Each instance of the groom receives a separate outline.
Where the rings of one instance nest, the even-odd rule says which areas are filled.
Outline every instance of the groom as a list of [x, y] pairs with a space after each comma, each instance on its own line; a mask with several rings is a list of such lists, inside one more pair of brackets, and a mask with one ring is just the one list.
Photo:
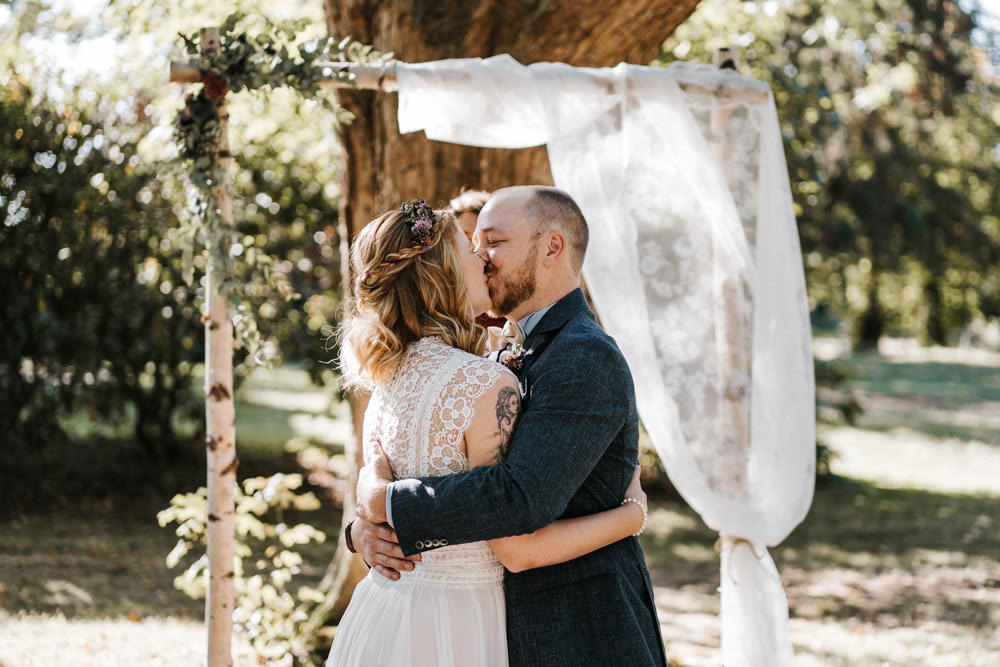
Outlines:
[[[524, 407], [501, 466], [479, 467], [461, 475], [392, 481], [378, 477], [374, 466], [363, 468], [358, 488], [359, 512], [366, 521], [357, 521], [347, 530], [368, 562], [392, 578], [395, 569], [410, 569], [413, 565], [404, 559], [432, 547], [491, 539], [533, 531], [555, 520], [594, 513], [620, 505], [638, 457], [638, 421], [633, 384], [627, 365], [615, 342], [599, 328], [580, 288], [580, 274], [588, 239], [587, 223], [575, 202], [559, 188], [524, 186], [499, 189], [481, 211], [475, 234], [488, 261], [486, 271], [494, 313], [520, 323], [526, 334], [521, 353], [510, 367], [518, 372]], [[560, 565], [505, 574], [509, 664], [513, 665], [618, 665], [638, 666], [666, 664], [651, 584], [638, 538], [632, 537]], [[393, 531], [370, 524], [388, 521], [394, 527], [399, 546], [389, 543]]]

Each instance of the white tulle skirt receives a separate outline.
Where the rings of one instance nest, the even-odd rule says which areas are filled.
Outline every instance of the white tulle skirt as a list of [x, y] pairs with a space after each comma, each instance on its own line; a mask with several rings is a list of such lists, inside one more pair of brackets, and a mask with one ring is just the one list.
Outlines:
[[338, 627], [326, 667], [364, 667], [387, 666], [438, 667], [504, 667], [508, 664], [502, 567], [489, 552], [488, 558], [471, 544], [427, 552], [412, 572], [404, 572], [399, 581], [391, 581], [372, 571], [360, 582]]

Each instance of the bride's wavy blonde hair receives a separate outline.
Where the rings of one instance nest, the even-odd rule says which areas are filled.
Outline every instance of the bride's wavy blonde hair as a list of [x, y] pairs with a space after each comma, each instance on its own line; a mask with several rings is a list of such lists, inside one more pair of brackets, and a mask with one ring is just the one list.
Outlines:
[[344, 386], [370, 389], [387, 381], [404, 357], [408, 346], [423, 337], [439, 335], [445, 344], [479, 355], [485, 351], [486, 331], [474, 322], [473, 306], [466, 286], [462, 263], [452, 237], [459, 228], [453, 215], [446, 211], [433, 211], [431, 230], [420, 232], [418, 239], [411, 228], [413, 216], [400, 210], [383, 214], [366, 225], [354, 241], [350, 257], [354, 280], [354, 297], [347, 302], [345, 322], [340, 330], [341, 352], [340, 363]]

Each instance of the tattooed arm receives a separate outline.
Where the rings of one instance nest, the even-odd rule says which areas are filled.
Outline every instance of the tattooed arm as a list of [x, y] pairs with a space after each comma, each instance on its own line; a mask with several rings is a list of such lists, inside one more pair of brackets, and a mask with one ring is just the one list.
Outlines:
[[473, 420], [464, 436], [470, 467], [502, 464], [506, 458], [511, 437], [521, 406], [520, 394], [516, 379], [512, 374], [504, 373], [500, 380], [475, 402]]
[[506, 458], [510, 439], [519, 413], [521, 404], [518, 387], [503, 386], [499, 391], [495, 409], [499, 438], [499, 442], [494, 456], [493, 465], [501, 465]]
[[[498, 558], [507, 569], [515, 572], [559, 563], [574, 559], [637, 533], [643, 524], [646, 497], [638, 482], [639, 469], [637, 465], [632, 481], [625, 494], [636, 498], [642, 503], [642, 508], [633, 503], [591, 515], [555, 521], [535, 532], [489, 541]], [[514, 378], [505, 374], [504, 378], [476, 402], [474, 420], [464, 435], [471, 467], [502, 464], [506, 457], [510, 440], [520, 409], [520, 393]]]

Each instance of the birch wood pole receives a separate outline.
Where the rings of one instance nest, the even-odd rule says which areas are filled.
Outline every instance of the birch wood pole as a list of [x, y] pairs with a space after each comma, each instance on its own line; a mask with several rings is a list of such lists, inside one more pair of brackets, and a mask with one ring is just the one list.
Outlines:
[[[235, 448], [235, 412], [233, 398], [233, 331], [228, 312], [228, 304], [220, 289], [223, 278], [210, 260], [206, 273], [206, 290], [208, 310], [205, 320], [206, 351], [205, 372], [206, 408], [207, 501], [207, 548], [209, 583], [206, 599], [207, 667], [232, 667], [232, 617], [235, 603], [234, 578], [235, 504], [236, 470], [238, 463]], [[233, 222], [232, 203], [229, 194], [231, 180], [230, 167], [231, 159], [228, 142], [228, 114], [224, 104], [219, 108], [220, 129], [218, 167], [221, 177], [214, 188], [223, 230], [209, 225], [209, 243], [215, 245], [225, 242], [217, 236], [231, 227]], [[200, 44], [203, 57], [216, 52], [219, 47], [219, 28], [203, 28], [200, 33]]]
[[[713, 306], [716, 312], [717, 388], [719, 396], [718, 419], [723, 447], [715, 463], [720, 492], [731, 498], [738, 497], [745, 487], [749, 455], [751, 360], [748, 348], [749, 334], [745, 313], [753, 304], [747, 304], [746, 284], [733, 266], [733, 260], [718, 239], [714, 239], [714, 295]], [[710, 113], [711, 142], [721, 174], [730, 184], [728, 151], [732, 150], [729, 120], [732, 115], [732, 109], [715, 107]], [[738, 70], [740, 53], [738, 49], [723, 48], [716, 52], [714, 58], [716, 66]]]

